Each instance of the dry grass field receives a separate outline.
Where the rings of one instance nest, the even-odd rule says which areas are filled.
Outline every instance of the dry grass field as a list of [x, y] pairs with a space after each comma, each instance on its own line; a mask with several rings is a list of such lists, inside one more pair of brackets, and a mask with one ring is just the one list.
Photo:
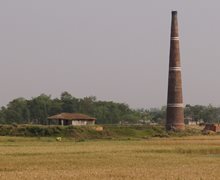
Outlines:
[[195, 180], [220, 179], [220, 136], [198, 136], [196, 137], [166, 138], [155, 138], [144, 140], [132, 140], [128, 141], [112, 140], [104, 140], [80, 142], [76, 142], [70, 139], [66, 139], [60, 142], [56, 142], [54, 138], [34, 138], [12, 137], [0, 137], [0, 180], [20, 179], [24, 180], [39, 179], [79, 179], [83, 180], [92, 179], [136, 179], [168, 179], [166, 180], [178, 179]]

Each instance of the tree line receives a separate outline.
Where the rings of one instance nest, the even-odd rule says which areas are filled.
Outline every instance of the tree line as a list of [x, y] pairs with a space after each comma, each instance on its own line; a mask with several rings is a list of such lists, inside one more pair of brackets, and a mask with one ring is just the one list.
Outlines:
[[[194, 122], [198, 124], [203, 122], [204, 123], [220, 123], [220, 107], [215, 107], [210, 104], [206, 106], [204, 105], [194, 105], [186, 104], [184, 111], [185, 122], [186, 124], [189, 120]], [[143, 110], [145, 109], [137, 110], [141, 112], [141, 114], [145, 114], [148, 120], [151, 120], [151, 122], [156, 122], [162, 124], [166, 123], [165, 122], [166, 116], [166, 106], [161, 107], [163, 108], [154, 108]]]
[[60, 98], [56, 98], [52, 99], [50, 95], [42, 94], [40, 96], [32, 98], [30, 101], [24, 98], [17, 98], [8, 103], [7, 107], [2, 107], [0, 111], [0, 124], [10, 124], [14, 123], [23, 124], [47, 124], [47, 117], [64, 112], [73, 113], [82, 113], [97, 118], [97, 123], [104, 124], [116, 124], [125, 119], [131, 121], [139, 119], [139, 115], [136, 111], [131, 109], [127, 104], [121, 103], [117, 103], [110, 101], [98, 101], [95, 96], [86, 97], [82, 98], [77, 98], [73, 96], [69, 92], [64, 92], [60, 94]]
[[[21, 124], [47, 124], [48, 122], [47, 117], [64, 112], [73, 113], [82, 113], [97, 118], [97, 124], [112, 124], [127, 123], [131, 124], [153, 122], [157, 123], [164, 124], [166, 116], [166, 107], [164, 106], [161, 108], [139, 109], [134, 109], [130, 108], [127, 104], [122, 103], [118, 103], [110, 101], [103, 101], [97, 100], [95, 96], [86, 97], [82, 98], [77, 98], [73, 96], [67, 92], [62, 92], [59, 98], [53, 98], [49, 95], [43, 94], [37, 97], [33, 97], [32, 99], [28, 100], [24, 98], [17, 98], [8, 103], [8, 105], [1, 107], [0, 112], [0, 124], [10, 124], [14, 123]], [[196, 105], [192, 106], [188, 104], [184, 109], [185, 117], [190, 118], [195, 121], [199, 121], [202, 120], [209, 123], [215, 122], [219, 122], [220, 118], [220, 107], [214, 107], [211, 105], [206, 106]]]

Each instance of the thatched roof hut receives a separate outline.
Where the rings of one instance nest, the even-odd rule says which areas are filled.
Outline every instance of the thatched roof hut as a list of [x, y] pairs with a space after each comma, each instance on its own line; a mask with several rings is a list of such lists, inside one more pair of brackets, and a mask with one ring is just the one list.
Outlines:
[[55, 115], [48, 117], [48, 121], [55, 120], [59, 122], [59, 125], [88, 125], [95, 124], [96, 118], [88, 116], [88, 115], [77, 113], [62, 113], [60, 114]]

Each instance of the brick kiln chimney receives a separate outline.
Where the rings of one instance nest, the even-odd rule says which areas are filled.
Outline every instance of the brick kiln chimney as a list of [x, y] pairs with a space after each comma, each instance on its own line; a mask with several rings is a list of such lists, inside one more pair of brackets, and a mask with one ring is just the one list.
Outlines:
[[168, 130], [181, 130], [185, 129], [184, 118], [184, 110], [183, 103], [182, 90], [181, 69], [180, 59], [179, 44], [178, 22], [177, 17], [177, 11], [172, 11], [171, 31], [170, 46], [169, 68], [168, 91], [167, 107], [166, 128]]

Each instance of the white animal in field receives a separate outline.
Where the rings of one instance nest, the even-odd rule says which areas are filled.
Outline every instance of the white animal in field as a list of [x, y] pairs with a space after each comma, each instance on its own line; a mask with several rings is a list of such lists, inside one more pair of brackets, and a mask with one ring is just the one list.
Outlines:
[[62, 141], [62, 137], [56, 137], [56, 141]]

